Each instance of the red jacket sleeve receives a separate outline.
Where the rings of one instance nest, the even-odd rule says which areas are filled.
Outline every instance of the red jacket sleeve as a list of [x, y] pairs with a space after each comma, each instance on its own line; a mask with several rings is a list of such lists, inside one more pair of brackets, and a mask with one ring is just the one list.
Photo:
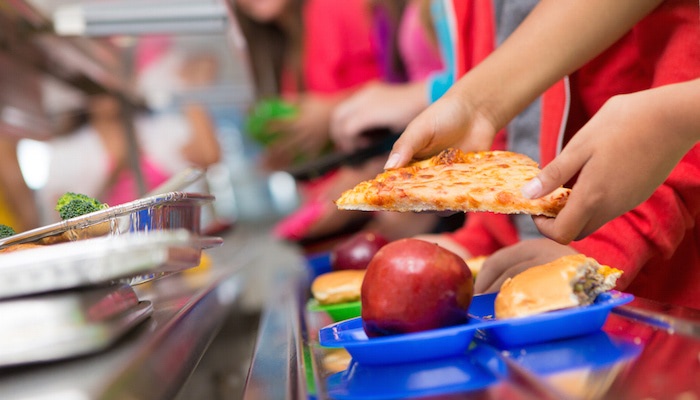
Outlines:
[[[649, 293], [655, 293], [654, 298], [663, 297], [667, 299], [673, 296], [672, 292], [681, 290], [683, 281], [688, 281], [697, 287], [700, 276], [700, 265], [693, 265], [698, 263], [696, 227], [700, 209], [700, 146], [695, 146], [681, 161], [662, 186], [657, 189], [649, 199], [631, 211], [611, 221], [583, 240], [573, 242], [571, 246], [583, 253], [596, 258], [599, 262], [613, 266], [625, 271], [618, 284], [618, 289], [625, 289], [634, 279], [639, 278], [639, 282], [635, 281], [633, 285]], [[666, 268], [675, 268], [673, 272]]]
[[469, 213], [463, 227], [452, 233], [445, 234], [467, 249], [472, 256], [489, 255], [498, 250], [504, 247], [517, 243], [519, 237], [515, 227], [512, 223], [509, 215], [501, 214], [481, 213]]
[[304, 9], [304, 36], [303, 75], [307, 91], [329, 94], [354, 87], [358, 85], [380, 77], [380, 70], [378, 48], [372, 31], [370, 10], [365, 0], [307, 0]]
[[[613, 220], [588, 237], [571, 245], [579, 251], [625, 271], [617, 288], [660, 301], [700, 308], [700, 251], [698, 245], [700, 226], [700, 150], [697, 145], [680, 162], [663, 185], [656, 190], [649, 199], [631, 211]], [[637, 90], [693, 79], [700, 76], [700, 25], [698, 21], [698, 2], [688, 0], [667, 0], [632, 29], [623, 45], [634, 50], [639, 55], [632, 58], [621, 56], [623, 49], [618, 47], [618, 57], [613, 53], [606, 60], [606, 69], [593, 68], [589, 75], [595, 74], [602, 82], [629, 81], [642, 87]], [[604, 94], [597, 97], [589, 92], [591, 111], [595, 112], [609, 96]], [[634, 91], [634, 86], [628, 86], [626, 91]], [[632, 69], [621, 69], [634, 63]], [[627, 76], [619, 71], [629, 71]]]

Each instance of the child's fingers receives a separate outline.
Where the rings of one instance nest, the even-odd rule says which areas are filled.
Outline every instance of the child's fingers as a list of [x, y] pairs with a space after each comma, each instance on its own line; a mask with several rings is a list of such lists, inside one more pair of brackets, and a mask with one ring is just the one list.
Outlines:
[[586, 236], [601, 225], [596, 222], [597, 213], [592, 209], [590, 203], [576, 196], [581, 192], [572, 194], [565, 206], [555, 218], [551, 218], [542, 216], [533, 217], [534, 222], [540, 232], [545, 236], [561, 244], [569, 244], [571, 241], [580, 239]]
[[542, 170], [537, 176], [525, 184], [521, 190], [524, 197], [532, 199], [540, 198], [565, 184], [581, 170], [589, 157], [587, 153], [583, 151], [585, 149], [573, 149], [566, 147], [562, 153], [546, 166]]

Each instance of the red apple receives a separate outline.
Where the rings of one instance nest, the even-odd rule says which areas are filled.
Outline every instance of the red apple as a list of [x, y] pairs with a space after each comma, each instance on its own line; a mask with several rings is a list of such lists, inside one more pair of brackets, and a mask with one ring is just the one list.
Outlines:
[[388, 240], [382, 236], [376, 233], [368, 231], [364, 231], [355, 234], [345, 241], [336, 246], [331, 252], [330, 257], [331, 266], [333, 270], [360, 269], [365, 269], [370, 261], [380, 248], [387, 244]]
[[465, 323], [468, 319], [467, 312], [473, 296], [473, 278], [470, 270], [463, 259], [451, 252], [435, 244], [416, 239], [409, 238], [395, 241], [386, 245], [376, 254], [368, 265], [361, 289], [361, 312], [364, 330], [368, 337], [417, 332]]

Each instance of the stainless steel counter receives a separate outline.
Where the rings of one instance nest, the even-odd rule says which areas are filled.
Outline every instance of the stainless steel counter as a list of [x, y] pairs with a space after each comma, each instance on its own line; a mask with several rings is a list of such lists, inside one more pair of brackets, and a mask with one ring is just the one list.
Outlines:
[[[368, 384], [360, 384], [363, 396], [338, 396], [337, 383], [351, 384], [363, 371], [345, 351], [320, 347], [316, 337], [318, 330], [331, 322], [327, 315], [305, 311], [310, 276], [300, 249], [270, 238], [268, 224], [240, 225], [224, 236], [224, 246], [204, 251], [211, 262], [208, 268], [199, 268], [135, 287], [139, 299], [152, 302], [153, 315], [112, 346], [98, 353], [61, 361], [0, 369], [0, 398], [5, 399], [236, 399], [294, 399], [342, 397], [349, 398], [374, 398], [395, 382], [432, 382], [451, 368], [428, 369], [432, 363], [425, 363], [416, 369], [383, 367], [365, 373], [362, 379], [371, 378]], [[556, 346], [505, 350], [482, 345], [473, 347], [464, 358], [494, 380], [477, 389], [453, 389], [438, 386], [427, 398], [527, 399], [607, 398], [616, 399], [700, 399], [700, 312], [638, 300], [614, 310], [599, 335]], [[532, 367], [539, 356], [548, 356], [549, 372]], [[601, 356], [610, 362], [599, 365], [588, 361]], [[624, 357], [617, 357], [621, 347], [627, 350]], [[576, 367], [566, 368], [566, 362], [575, 363]], [[412, 394], [404, 390], [401, 397]]]
[[[208, 366], [201, 362], [204, 356], [223, 326], [229, 326], [228, 332], [235, 332], [235, 336], [215, 339], [226, 344], [225, 351], [234, 348], [228, 345], [241, 340], [235, 352], [224, 355], [239, 366], [240, 373], [247, 374], [253, 341], [242, 342], [257, 332], [257, 317], [270, 279], [283, 278], [285, 270], [301, 269], [303, 265], [297, 251], [267, 237], [265, 229], [253, 227], [239, 227], [224, 236], [224, 246], [204, 251], [211, 261], [209, 266], [201, 267], [134, 287], [139, 299], [152, 302], [153, 312], [151, 316], [109, 348], [94, 354], [61, 361], [0, 369], [0, 399], [139, 399], [208, 398], [199, 396], [205, 389], [200, 387], [196, 372]], [[240, 393], [230, 392], [228, 398], [240, 398]]]

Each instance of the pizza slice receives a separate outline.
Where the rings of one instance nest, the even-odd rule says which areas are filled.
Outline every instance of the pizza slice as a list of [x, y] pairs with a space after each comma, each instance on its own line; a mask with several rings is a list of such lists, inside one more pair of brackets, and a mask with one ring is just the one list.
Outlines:
[[556, 216], [568, 198], [570, 189], [560, 188], [545, 197], [537, 199], [528, 199], [522, 196], [521, 187], [528, 181], [536, 176], [540, 170], [536, 162], [524, 154], [504, 151], [463, 152], [457, 149], [447, 149], [429, 159], [414, 162], [404, 167], [382, 172], [373, 179], [359, 183], [353, 188], [344, 192], [335, 203], [340, 210], [387, 211], [439, 211], [490, 212], [510, 214], [522, 213], [535, 215]]

